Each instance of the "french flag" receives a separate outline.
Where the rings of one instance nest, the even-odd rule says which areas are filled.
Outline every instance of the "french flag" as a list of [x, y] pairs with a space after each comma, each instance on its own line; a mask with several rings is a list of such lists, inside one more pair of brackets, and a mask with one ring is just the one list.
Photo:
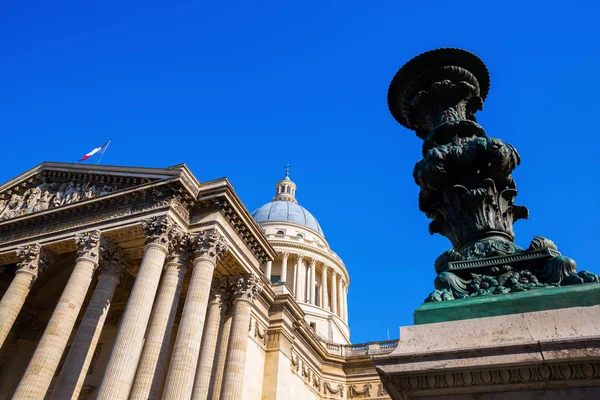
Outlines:
[[111, 139], [101, 146], [94, 149], [86, 154], [80, 159], [77, 161], [83, 161], [91, 157], [95, 154], [99, 152], [101, 152], [101, 156], [103, 155], [109, 145], [111, 141]]

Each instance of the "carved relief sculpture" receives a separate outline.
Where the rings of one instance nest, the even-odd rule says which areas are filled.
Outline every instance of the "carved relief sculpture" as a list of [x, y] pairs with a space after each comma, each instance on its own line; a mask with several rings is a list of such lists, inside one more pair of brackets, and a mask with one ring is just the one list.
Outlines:
[[70, 182], [62, 184], [54, 183], [43, 183], [28, 189], [21, 193], [16, 193], [13, 189], [0, 194], [0, 220], [5, 220], [70, 204], [108, 194], [118, 190], [118, 187], [105, 185], [101, 187], [88, 183], [81, 183]]
[[560, 254], [552, 241], [541, 237], [534, 238], [529, 248], [523, 249], [514, 243], [513, 222], [528, 218], [528, 209], [513, 203], [518, 192], [511, 173], [520, 163], [519, 154], [513, 146], [497, 138], [488, 137], [482, 127], [476, 122], [475, 113], [482, 108], [489, 89], [490, 80], [486, 65], [472, 53], [458, 49], [438, 49], [417, 56], [402, 67], [392, 81], [388, 93], [388, 104], [392, 115], [403, 126], [414, 131], [423, 141], [423, 158], [414, 167], [414, 180], [420, 188], [419, 207], [432, 221], [429, 228], [431, 234], [438, 233], [448, 238], [454, 247], [435, 260], [435, 289], [425, 301], [438, 301], [475, 296], [523, 291], [543, 287], [598, 282], [598, 276], [588, 271], [576, 272], [576, 262]]

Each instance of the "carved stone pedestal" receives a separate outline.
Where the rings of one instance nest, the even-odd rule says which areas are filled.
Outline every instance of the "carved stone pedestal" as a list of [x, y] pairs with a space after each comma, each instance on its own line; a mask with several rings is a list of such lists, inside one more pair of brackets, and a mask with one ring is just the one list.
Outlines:
[[588, 307], [579, 307], [419, 325], [401, 328], [399, 345], [390, 355], [375, 357], [375, 365], [392, 399], [451, 399], [455, 400], [540, 399], [600, 399], [600, 305]]

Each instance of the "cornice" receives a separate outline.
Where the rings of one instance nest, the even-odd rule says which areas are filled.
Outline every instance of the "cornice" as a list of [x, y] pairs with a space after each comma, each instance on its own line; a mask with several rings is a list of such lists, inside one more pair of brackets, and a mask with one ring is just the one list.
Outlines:
[[231, 183], [225, 178], [215, 180], [201, 184], [195, 208], [202, 210], [214, 210], [220, 212], [258, 260], [262, 263], [276, 258], [277, 254], [263, 233], [260, 227], [253, 218], [235, 193]]

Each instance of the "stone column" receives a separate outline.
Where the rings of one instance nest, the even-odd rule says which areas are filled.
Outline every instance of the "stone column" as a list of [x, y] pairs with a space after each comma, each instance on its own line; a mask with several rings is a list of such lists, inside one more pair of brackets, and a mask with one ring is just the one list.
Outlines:
[[282, 253], [282, 260], [281, 279], [280, 277], [281, 282], [287, 282], [287, 263], [289, 255], [289, 252], [286, 251]]
[[102, 239], [99, 231], [93, 231], [75, 237], [78, 255], [75, 266], [55, 308], [30, 362], [14, 394], [13, 399], [43, 399], [46, 394], [61, 358], [92, 280], [95, 271], [98, 266], [98, 261]]
[[254, 276], [250, 275], [236, 279], [233, 290], [233, 310], [231, 330], [228, 343], [222, 387], [221, 392], [221, 399], [234, 400], [242, 399], [249, 326], [250, 323], [252, 304], [255, 298], [261, 291], [262, 287], [259, 279]]
[[303, 269], [303, 265], [302, 261], [303, 259], [303, 255], [299, 254], [297, 256], [295, 269], [296, 279], [295, 285], [296, 287], [295, 293], [295, 297], [298, 302], [304, 302], [305, 300], [303, 280], [304, 278]]
[[317, 260], [315, 259], [311, 259], [310, 270], [310, 275], [309, 298], [310, 304], [315, 305], [316, 305], [316, 266]]
[[40, 255], [42, 251], [40, 245], [36, 243], [19, 248], [16, 253], [18, 259], [17, 270], [15, 276], [0, 302], [0, 348], [1, 348], [15, 321], [39, 272], [41, 265]]
[[[221, 391], [227, 351], [231, 329], [232, 318], [230, 314], [223, 317], [223, 323], [221, 329], [220, 337], [218, 343], [218, 349], [213, 368], [211, 379], [212, 384], [209, 389], [209, 394], [208, 398], [214, 400], [220, 400], [220, 395]], [[231, 312], [232, 305], [228, 304], [226, 312]]]
[[331, 305], [331, 310], [332, 314], [337, 315], [338, 311], [337, 304], [338, 304], [337, 287], [337, 275], [335, 271], [332, 272], [331, 286], [332, 290]]
[[111, 245], [104, 248], [100, 257], [100, 273], [98, 277], [98, 281], [81, 322], [56, 383], [52, 391], [52, 400], [78, 399], [103, 327], [117, 285], [124, 267], [124, 261], [122, 251], [115, 245]]
[[214, 280], [211, 290], [211, 299], [208, 306], [207, 314], [198, 363], [194, 383], [192, 395], [192, 400], [205, 400], [208, 398], [209, 390], [217, 346], [219, 332], [221, 324], [223, 305], [223, 301], [226, 296], [227, 288], [227, 278], [222, 278]]
[[168, 250], [168, 246], [173, 230], [173, 224], [166, 216], [154, 218], [142, 224], [147, 236], [145, 252], [125, 309], [102, 380], [96, 400], [126, 400], [129, 396], [142, 350], [145, 333], [156, 294], [160, 277]]
[[272, 263], [272, 261], [267, 261], [265, 264], [265, 274], [267, 278], [270, 282], [271, 279]]
[[322, 279], [322, 296], [323, 300], [321, 306], [323, 309], [328, 310], [329, 306], [328, 293], [328, 285], [327, 281], [328, 279], [328, 275], [327, 271], [328, 267], [325, 265], [323, 265], [322, 274], [321, 281]]
[[348, 324], [349, 319], [348, 318], [348, 302], [347, 304], [348, 297], [348, 285], [346, 285], [344, 289], [344, 319], [347, 324]]
[[152, 312], [140, 360], [129, 399], [142, 400], [159, 398], [159, 391], [165, 377], [165, 366], [168, 355], [175, 317], [179, 303], [180, 295], [183, 282], [190, 256], [189, 247], [189, 236], [178, 229], [174, 229], [169, 244], [169, 253], [155, 303]]
[[342, 281], [342, 277], [340, 274], [337, 280], [337, 298], [338, 316], [343, 319], [343, 300]]
[[228, 246], [220, 233], [213, 229], [202, 232], [193, 238], [194, 250], [194, 265], [177, 335], [163, 394], [163, 399], [185, 400], [191, 398], [202, 336], [213, 274], [218, 258], [228, 250]]

